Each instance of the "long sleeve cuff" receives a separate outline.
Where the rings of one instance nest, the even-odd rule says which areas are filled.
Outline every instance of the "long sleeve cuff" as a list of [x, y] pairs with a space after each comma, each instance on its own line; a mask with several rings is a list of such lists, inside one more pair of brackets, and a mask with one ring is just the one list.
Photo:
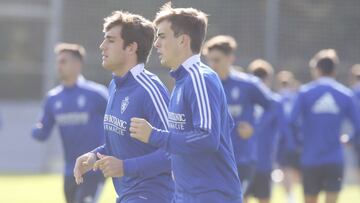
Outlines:
[[137, 176], [141, 175], [139, 173], [139, 167], [138, 160], [135, 158], [131, 158], [133, 159], [127, 159], [123, 161], [123, 165], [124, 173], [125, 176]]
[[149, 140], [149, 144], [150, 144], [157, 147], [166, 148], [166, 144], [168, 139], [169, 139], [170, 134], [169, 132], [154, 128], [153, 128], [152, 132], [151, 132]]
[[[104, 145], [103, 145], [101, 146], [100, 146], [89, 152], [96, 154], [95, 155], [98, 153], [105, 155], [106, 155], [106, 149]], [[97, 156], [96, 157], [97, 159]]]

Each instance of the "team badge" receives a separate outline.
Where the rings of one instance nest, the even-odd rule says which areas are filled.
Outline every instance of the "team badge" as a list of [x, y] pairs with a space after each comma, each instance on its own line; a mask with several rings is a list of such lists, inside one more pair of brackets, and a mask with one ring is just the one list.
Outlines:
[[125, 112], [124, 111], [127, 109], [129, 102], [129, 98], [127, 95], [127, 98], [126, 96], [124, 100], [122, 100], [121, 105], [121, 114]]
[[77, 100], [77, 104], [79, 108], [83, 108], [84, 107], [86, 103], [86, 99], [84, 95], [79, 95], [81, 96], [78, 96]]
[[60, 101], [56, 101], [54, 105], [55, 109], [57, 110], [61, 108], [62, 108], [62, 102]]
[[235, 87], [236, 88], [232, 88], [231, 93], [232, 100], [233, 98], [234, 100], [239, 98], [240, 96], [240, 92], [239, 88]]

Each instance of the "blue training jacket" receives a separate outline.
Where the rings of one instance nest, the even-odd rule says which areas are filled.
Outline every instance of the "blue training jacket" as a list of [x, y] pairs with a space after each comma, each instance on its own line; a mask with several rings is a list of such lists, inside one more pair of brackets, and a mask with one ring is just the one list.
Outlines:
[[227, 108], [226, 97], [220, 80], [215, 72], [201, 62], [199, 55], [194, 55], [186, 60], [177, 70], [171, 72], [171, 76], [176, 80], [175, 87], [171, 96], [169, 108], [169, 131], [153, 130], [150, 139], [150, 143], [154, 145], [162, 148], [171, 153], [172, 167], [175, 179], [176, 193], [176, 202], [202, 202], [206, 201], [206, 194], [215, 193], [213, 201], [236, 202], [241, 202], [241, 188], [234, 157], [231, 139], [231, 130], [233, 126], [233, 122]]
[[113, 178], [113, 183], [117, 194], [121, 201], [135, 195], [140, 195], [145, 192], [160, 196], [166, 203], [171, 201], [173, 194], [173, 182], [171, 176], [171, 168], [170, 155], [163, 150], [130, 137], [129, 127], [132, 116], [146, 119], [152, 126], [162, 129], [168, 130], [167, 115], [167, 107], [169, 99], [167, 88], [162, 83], [157, 76], [144, 69], [144, 64], [138, 64], [122, 77], [114, 76], [109, 86], [109, 99], [103, 123], [104, 123], [105, 135], [106, 143], [102, 146], [92, 151], [113, 156], [124, 161], [124, 176], [120, 178]]
[[80, 75], [76, 84], [69, 87], [60, 85], [49, 91], [44, 103], [43, 112], [39, 122], [43, 125], [34, 127], [32, 131], [32, 136], [36, 139], [42, 141], [46, 140], [50, 135], [54, 125], [57, 125], [59, 129], [63, 146], [65, 157], [65, 175], [69, 176], [73, 176], [73, 171], [75, 163], [77, 157], [87, 152], [104, 143], [104, 129], [102, 123], [107, 102], [108, 96], [107, 88], [105, 86], [86, 80]]
[[290, 121], [292, 128], [299, 128], [303, 143], [302, 150], [301, 162], [303, 166], [316, 166], [326, 164], [343, 164], [344, 160], [343, 153], [343, 148], [340, 142], [340, 132], [343, 121], [347, 118], [350, 120], [354, 128], [355, 134], [359, 134], [360, 124], [358, 108], [355, 103], [355, 98], [351, 90], [329, 77], [322, 77], [301, 87], [292, 111]]
[[[255, 125], [254, 108], [256, 104], [262, 107], [264, 111], [268, 110], [271, 103], [271, 97], [268, 88], [256, 77], [252, 75], [232, 70], [228, 78], [222, 81], [223, 86], [225, 91], [229, 110], [234, 120], [236, 126], [240, 123], [238, 122], [249, 122], [255, 130]], [[250, 138], [246, 139], [240, 137], [237, 127], [235, 127], [231, 133], [235, 156], [237, 165], [244, 165], [255, 164], [257, 160], [257, 137], [253, 134]]]

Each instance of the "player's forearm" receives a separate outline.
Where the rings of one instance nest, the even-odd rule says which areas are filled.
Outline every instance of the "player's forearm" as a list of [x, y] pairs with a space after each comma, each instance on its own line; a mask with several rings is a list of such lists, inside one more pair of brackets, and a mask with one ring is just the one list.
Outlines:
[[166, 172], [170, 173], [171, 169], [171, 163], [169, 155], [164, 151], [161, 149], [158, 150], [153, 152], [149, 154], [142, 156], [124, 160], [124, 172], [125, 176], [131, 176], [152, 177], [162, 173], [166, 173]]
[[203, 130], [195, 130], [187, 132], [181, 133], [175, 133], [161, 130], [157, 129], [153, 129], [149, 141], [152, 145], [163, 148], [164, 150], [173, 154], [188, 154], [209, 152], [213, 152], [218, 150], [220, 139], [219, 135], [215, 135]]

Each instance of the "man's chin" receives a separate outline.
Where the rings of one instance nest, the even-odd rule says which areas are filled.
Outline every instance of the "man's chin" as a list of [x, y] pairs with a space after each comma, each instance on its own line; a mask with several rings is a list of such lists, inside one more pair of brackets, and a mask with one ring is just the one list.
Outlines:
[[166, 62], [163, 58], [162, 60], [161, 58], [160, 63], [163, 67], [169, 67], [167, 61]]
[[108, 66], [110, 65], [104, 62], [102, 62], [102, 67], [106, 70], [111, 70], [110, 66]]

